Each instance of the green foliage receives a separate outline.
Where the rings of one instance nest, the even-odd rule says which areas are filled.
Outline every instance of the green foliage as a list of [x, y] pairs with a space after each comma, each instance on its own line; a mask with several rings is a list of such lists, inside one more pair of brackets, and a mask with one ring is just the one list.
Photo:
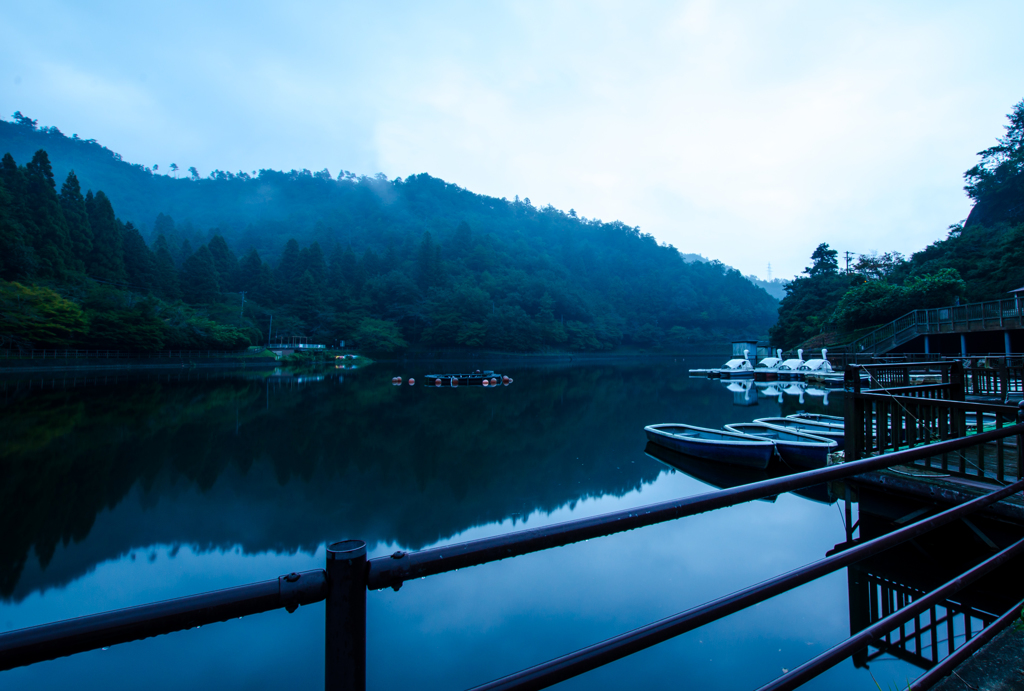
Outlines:
[[38, 286], [28, 286], [0, 281], [0, 344], [49, 347], [65, 347], [79, 341], [87, 331], [88, 325], [82, 310], [74, 303], [65, 299], [49, 288]]
[[979, 152], [980, 162], [963, 174], [967, 183], [965, 190], [972, 199], [979, 202], [988, 197], [1015, 183], [1019, 185], [1019, 178], [1024, 172], [1024, 100], [1020, 100], [1014, 107], [1012, 112], [1007, 116], [1009, 124], [1004, 126], [1006, 134], [998, 140], [997, 145]]
[[393, 353], [407, 348], [409, 344], [404, 339], [395, 324], [387, 321], [367, 318], [363, 320], [354, 333], [353, 338], [361, 349], [373, 353]]
[[933, 274], [910, 277], [904, 285], [891, 284], [884, 281], [870, 281], [847, 291], [840, 300], [831, 318], [840, 328], [850, 331], [866, 326], [880, 324], [893, 320], [915, 309], [925, 309], [953, 304], [955, 297], [964, 293], [966, 285], [955, 269], [944, 268]]
[[88, 274], [97, 279], [111, 283], [122, 283], [127, 279], [123, 256], [123, 240], [120, 225], [116, 218], [110, 201], [103, 192], [99, 191], [94, 195], [90, 192], [86, 195], [85, 202], [90, 227], [93, 233], [92, 250], [88, 257], [86, 264]]
[[91, 253], [93, 245], [93, 234], [90, 227], [84, 199], [82, 195], [80, 185], [75, 173], [71, 170], [62, 186], [59, 198], [62, 212], [67, 224], [71, 248], [71, 268], [75, 271], [80, 273], [85, 271], [85, 258]]
[[[325, 343], [356, 339], [356, 331], [368, 318], [389, 323], [403, 343], [431, 347], [498, 348], [512, 350], [572, 349], [605, 350], [623, 345], [655, 350], [680, 344], [679, 332], [694, 342], [765, 332], [775, 319], [777, 302], [734, 271], [716, 262], [687, 262], [678, 251], [621, 222], [605, 223], [533, 204], [478, 195], [424, 174], [389, 182], [385, 177], [366, 178], [264, 170], [256, 177], [218, 172], [208, 180], [158, 176], [124, 162], [94, 143], [70, 140], [53, 132], [0, 121], [0, 142], [22, 148], [28, 140], [45, 145], [68, 176], [61, 205], [74, 247], [80, 245], [87, 275], [129, 291], [204, 307], [211, 320], [236, 323], [225, 308], [227, 292], [246, 291], [245, 314], [237, 318], [242, 330], [261, 328], [252, 340], [266, 339], [272, 315], [276, 334], [307, 337]], [[23, 249], [21, 264], [4, 256], [0, 269], [7, 277], [37, 278], [35, 244], [25, 242], [16, 225], [24, 214], [24, 174], [13, 164], [10, 212], [0, 216], [0, 241]], [[152, 251], [144, 251], [139, 234], [117, 218], [105, 192], [91, 191], [79, 205], [81, 186], [99, 181], [110, 183], [106, 191], [127, 205], [117, 211], [136, 228], [150, 222]], [[165, 213], [168, 208], [187, 209], [190, 217], [180, 224]], [[139, 216], [139, 203], [156, 205]], [[377, 341], [378, 329], [369, 329], [367, 335]], [[84, 220], [74, 209], [85, 206]], [[196, 226], [216, 229], [201, 233]]]
[[200, 304], [212, 302], [218, 298], [219, 292], [218, 277], [213, 257], [206, 245], [202, 245], [197, 251], [186, 259], [182, 267], [181, 276], [181, 285], [184, 299], [189, 303]]
[[826, 243], [821, 243], [811, 255], [812, 266], [805, 269], [804, 273], [806, 273], [813, 278], [824, 275], [834, 274], [838, 273], [838, 252], [834, 250]]
[[53, 172], [46, 152], [39, 149], [25, 169], [25, 204], [27, 211], [28, 226], [38, 263], [37, 271], [41, 277], [63, 278], [75, 265], [67, 224], [56, 193]]

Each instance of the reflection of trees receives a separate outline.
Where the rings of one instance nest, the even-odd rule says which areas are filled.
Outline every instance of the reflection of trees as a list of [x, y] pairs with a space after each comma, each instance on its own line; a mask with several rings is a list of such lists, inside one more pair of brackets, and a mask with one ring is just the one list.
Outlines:
[[[241, 543], [247, 551], [308, 549], [341, 534], [417, 548], [475, 526], [538, 510], [548, 511], [585, 497], [623, 494], [658, 476], [659, 467], [628, 463], [643, 447], [643, 425], [678, 413], [685, 399], [688, 419], [708, 418], [716, 392], [705, 388], [695, 397], [659, 376], [656, 365], [630, 367], [538, 368], [517, 376], [517, 384], [501, 390], [391, 387], [381, 372], [369, 370], [306, 385], [241, 378], [170, 381], [141, 378], [125, 384], [36, 391], [8, 383], [0, 404], [6, 432], [0, 443], [0, 516], [8, 535], [0, 546], [0, 595], [12, 596], [32, 548], [45, 569], [59, 544], [85, 541], [100, 510], [114, 509], [137, 484], [145, 507], [169, 507], [189, 493], [189, 518], [169, 526], [134, 518], [132, 542], [104, 545], [96, 559], [113, 557], [132, 547], [160, 542], [226, 545]], [[240, 513], [245, 514], [246, 530], [236, 529]], [[76, 566], [78, 574], [96, 561]]]

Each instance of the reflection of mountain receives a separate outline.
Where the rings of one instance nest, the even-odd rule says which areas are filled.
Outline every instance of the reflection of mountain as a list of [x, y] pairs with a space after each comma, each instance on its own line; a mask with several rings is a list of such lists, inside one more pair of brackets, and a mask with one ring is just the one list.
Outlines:
[[[439, 390], [390, 386], [388, 374], [375, 367], [313, 383], [267, 382], [260, 378], [139, 376], [104, 386], [36, 389], [8, 381], [0, 405], [5, 432], [0, 444], [0, 514], [7, 535], [0, 545], [0, 595], [19, 599], [38, 588], [65, 583], [101, 561], [150, 544], [242, 545], [246, 551], [311, 549], [326, 540], [352, 536], [417, 548], [475, 526], [557, 507], [585, 497], [625, 493], [658, 476], [659, 466], [622, 463], [643, 448], [643, 425], [680, 415], [699, 423], [720, 425], [711, 387], [662, 373], [669, 365], [529, 369], [516, 374], [516, 384], [495, 391], [473, 388]], [[58, 543], [69, 546], [51, 566]], [[42, 566], [26, 561], [33, 550]]]

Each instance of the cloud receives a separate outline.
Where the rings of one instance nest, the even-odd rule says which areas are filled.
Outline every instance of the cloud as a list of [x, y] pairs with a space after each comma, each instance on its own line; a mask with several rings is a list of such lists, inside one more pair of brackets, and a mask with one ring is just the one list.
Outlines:
[[298, 7], [255, 2], [244, 10], [186, 2], [158, 9], [120, 3], [7, 5], [0, 13], [11, 37], [0, 49], [0, 79], [24, 82], [0, 97], [0, 105], [100, 141], [133, 162], [196, 165], [201, 169], [326, 168], [400, 176], [426, 171], [481, 193], [510, 197], [516, 194], [604, 220], [623, 220], [683, 249], [722, 259], [748, 273], [762, 273], [770, 260], [777, 276], [798, 273], [819, 241], [853, 252], [921, 249], [969, 211], [960, 175], [1000, 132], [1003, 116], [1024, 94], [1015, 28], [1024, 20], [1024, 7], [1009, 2], [973, 7], [939, 3], [832, 5], [805, 2], [723, 3], [707, 0], [687, 3], [479, 3], [359, 5], [352, 3], [307, 3]]

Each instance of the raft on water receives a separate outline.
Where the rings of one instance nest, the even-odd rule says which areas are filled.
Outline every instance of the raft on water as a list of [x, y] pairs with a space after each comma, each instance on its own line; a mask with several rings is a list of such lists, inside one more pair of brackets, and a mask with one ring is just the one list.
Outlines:
[[425, 380], [428, 385], [432, 383], [436, 386], [454, 386], [465, 385], [490, 386], [507, 385], [512, 383], [512, 378], [490, 370], [478, 370], [471, 373], [457, 373], [429, 374], [425, 375]]

